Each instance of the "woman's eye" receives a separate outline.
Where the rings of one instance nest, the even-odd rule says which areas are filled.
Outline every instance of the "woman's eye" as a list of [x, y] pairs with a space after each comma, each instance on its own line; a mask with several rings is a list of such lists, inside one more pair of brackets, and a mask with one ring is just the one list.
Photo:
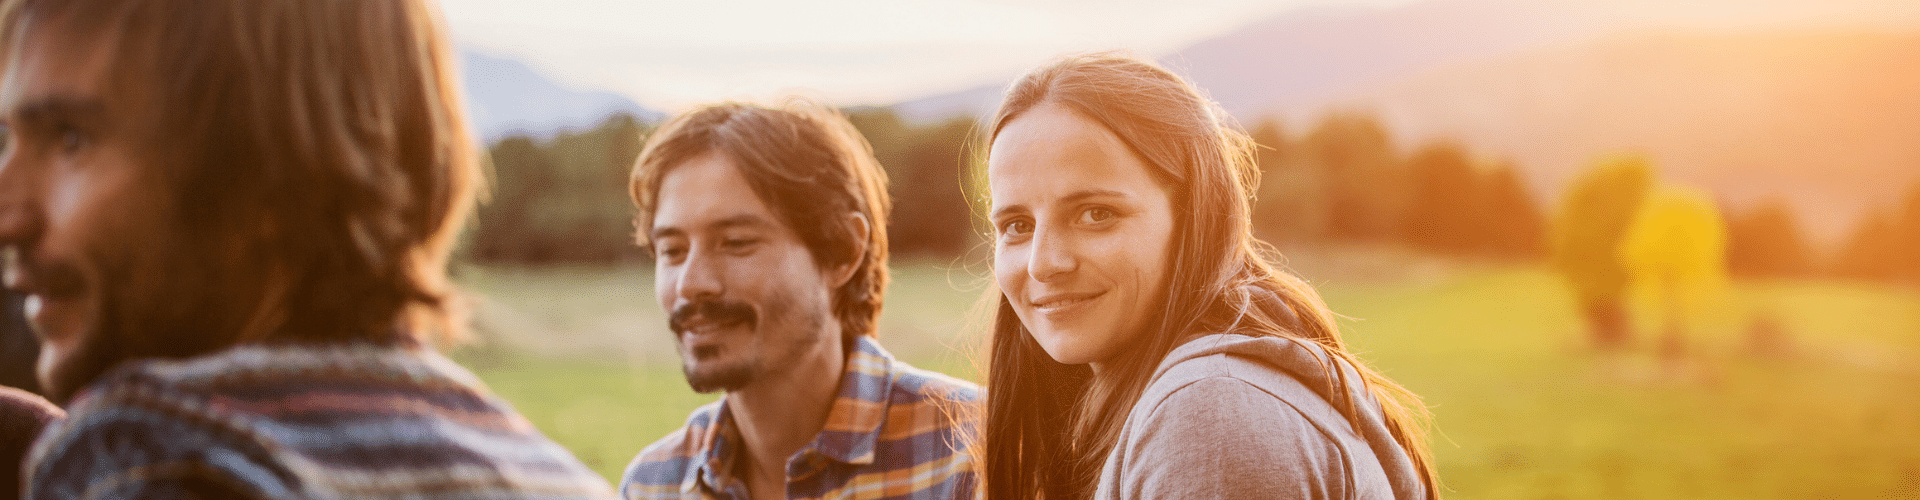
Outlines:
[[1082, 217], [1085, 222], [1094, 223], [1104, 222], [1117, 216], [1113, 211], [1105, 208], [1092, 208], [1082, 212]]
[[1003, 224], [1001, 232], [1006, 235], [1022, 235], [1032, 232], [1032, 223], [1025, 220], [1015, 220]]

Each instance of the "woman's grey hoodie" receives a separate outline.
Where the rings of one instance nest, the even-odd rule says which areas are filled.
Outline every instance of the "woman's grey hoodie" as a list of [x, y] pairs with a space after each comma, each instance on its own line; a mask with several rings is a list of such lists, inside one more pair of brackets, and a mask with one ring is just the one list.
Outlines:
[[[1297, 498], [1302, 499], [1426, 499], [1426, 487], [1408, 454], [1391, 435], [1379, 405], [1352, 367], [1312, 343], [1286, 338], [1217, 334], [1196, 337], [1169, 352], [1127, 418], [1116, 446], [1103, 466], [1096, 499], [1170, 498], [1175, 499]], [[1334, 391], [1344, 391], [1355, 403], [1358, 418], [1351, 420], [1332, 403]], [[1329, 370], [1330, 363], [1346, 376], [1344, 385]]]

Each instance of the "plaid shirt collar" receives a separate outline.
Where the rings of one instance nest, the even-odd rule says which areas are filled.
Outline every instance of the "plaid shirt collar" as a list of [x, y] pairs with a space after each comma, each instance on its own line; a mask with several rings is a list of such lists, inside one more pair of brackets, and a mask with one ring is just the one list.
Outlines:
[[[855, 336], [855, 348], [845, 363], [838, 393], [824, 425], [813, 441], [795, 456], [815, 454], [846, 464], [864, 465], [873, 463], [882, 425], [888, 413], [889, 394], [894, 382], [893, 357], [869, 336]], [[681, 485], [681, 492], [694, 492], [703, 481], [715, 491], [722, 491], [732, 483], [731, 472], [742, 445], [727, 403], [723, 397], [717, 410], [716, 424], [708, 427], [705, 434], [698, 437], [703, 446], [690, 463], [694, 468]]]

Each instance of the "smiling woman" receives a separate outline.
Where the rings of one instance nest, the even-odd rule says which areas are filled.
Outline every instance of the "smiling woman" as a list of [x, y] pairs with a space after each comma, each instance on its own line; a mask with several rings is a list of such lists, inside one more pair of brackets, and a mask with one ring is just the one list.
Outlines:
[[1101, 54], [1067, 59], [1031, 72], [1013, 85], [994, 121], [986, 169], [995, 242], [995, 273], [1001, 297], [992, 332], [985, 437], [988, 498], [1437, 498], [1424, 435], [1425, 413], [1415, 397], [1348, 354], [1330, 312], [1310, 286], [1267, 263], [1264, 245], [1251, 237], [1248, 196], [1256, 181], [1245, 137], [1222, 120], [1225, 114], [1180, 77], [1138, 58]]
[[994, 144], [988, 175], [994, 203], [992, 220], [998, 234], [995, 274], [1017, 317], [1055, 360], [1067, 364], [1088, 364], [1096, 371], [1124, 345], [1146, 329], [1147, 312], [1161, 302], [1173, 229], [1171, 197], [1150, 175], [1150, 168], [1115, 135], [1060, 104], [1039, 105], [1003, 127]]

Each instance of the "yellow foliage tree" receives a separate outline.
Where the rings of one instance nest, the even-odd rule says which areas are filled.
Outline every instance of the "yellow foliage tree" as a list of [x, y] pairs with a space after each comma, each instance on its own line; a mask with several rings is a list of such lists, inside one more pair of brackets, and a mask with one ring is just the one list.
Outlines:
[[1705, 193], [1691, 189], [1661, 185], [1645, 197], [1619, 247], [1619, 259], [1624, 264], [1633, 286], [1650, 295], [1665, 324], [1666, 336], [1661, 343], [1663, 354], [1677, 355], [1684, 351], [1686, 325], [1690, 318], [1696, 317], [1727, 290], [1727, 232], [1724, 219]]

